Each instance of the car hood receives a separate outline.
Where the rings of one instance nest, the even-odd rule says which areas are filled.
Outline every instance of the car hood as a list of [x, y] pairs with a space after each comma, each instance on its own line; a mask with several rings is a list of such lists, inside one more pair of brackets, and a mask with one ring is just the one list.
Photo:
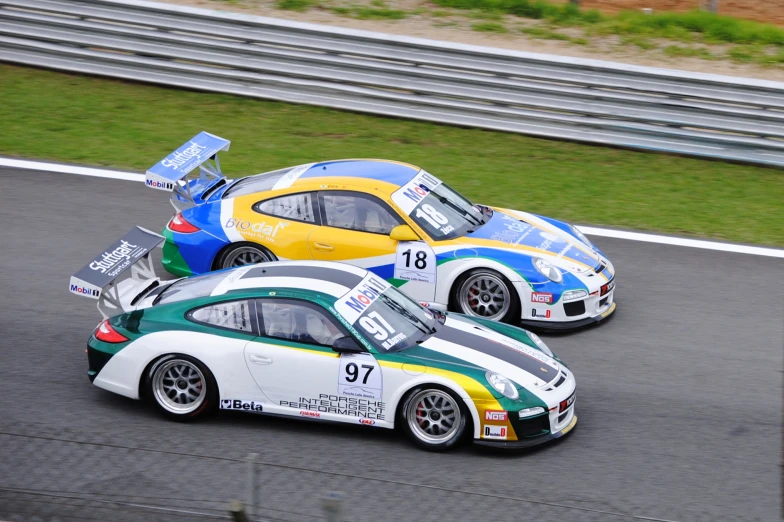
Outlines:
[[591, 246], [584, 243], [579, 239], [536, 215], [508, 209], [493, 208], [494, 212], [490, 220], [475, 231], [456, 240], [466, 245], [514, 250], [530, 255], [541, 255], [555, 264], [561, 264], [565, 261], [596, 270], [601, 267], [602, 256]]
[[466, 317], [450, 314], [436, 332], [419, 345], [420, 357], [429, 357], [435, 360], [442, 360], [444, 355], [481, 368], [501, 374], [532, 392], [545, 387], [561, 374], [562, 364], [538, 349], [499, 333]]

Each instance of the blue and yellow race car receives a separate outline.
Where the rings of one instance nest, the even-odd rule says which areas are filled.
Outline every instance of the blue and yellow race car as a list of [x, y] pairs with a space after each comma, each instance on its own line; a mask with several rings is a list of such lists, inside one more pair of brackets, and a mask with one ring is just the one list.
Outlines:
[[[203, 131], [150, 169], [145, 182], [151, 187], [172, 192], [171, 201], [177, 211], [164, 229], [163, 265], [170, 273], [185, 276], [231, 267], [286, 259], [341, 261], [369, 270], [427, 306], [498, 321], [548, 329], [569, 329], [600, 321], [614, 313], [615, 267], [577, 228], [560, 221], [520, 211], [475, 204], [426, 171], [410, 164], [385, 160], [341, 160], [312, 163], [232, 180], [222, 175], [217, 155], [229, 147], [229, 141]], [[200, 167], [200, 175], [192, 180], [188, 173]]]

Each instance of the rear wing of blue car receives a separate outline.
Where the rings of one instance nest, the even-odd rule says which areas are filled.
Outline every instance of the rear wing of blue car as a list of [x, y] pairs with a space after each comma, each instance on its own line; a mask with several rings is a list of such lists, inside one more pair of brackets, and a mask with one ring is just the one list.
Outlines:
[[[88, 263], [69, 279], [69, 291], [74, 294], [98, 300], [98, 308], [105, 318], [127, 310], [134, 299], [153, 284], [157, 284], [159, 280], [156, 276], [150, 252], [161, 244], [164, 240], [162, 236], [140, 227], [135, 227]], [[127, 276], [130, 269], [130, 277]]]
[[[146, 173], [146, 186], [156, 189], [173, 192], [171, 199], [173, 206], [179, 211], [202, 202], [196, 199], [203, 193], [226, 177], [221, 172], [218, 156], [219, 151], [229, 151], [230, 141], [206, 132], [202, 131], [149, 169]], [[188, 179], [190, 173], [199, 166], [199, 177], [194, 179]]]

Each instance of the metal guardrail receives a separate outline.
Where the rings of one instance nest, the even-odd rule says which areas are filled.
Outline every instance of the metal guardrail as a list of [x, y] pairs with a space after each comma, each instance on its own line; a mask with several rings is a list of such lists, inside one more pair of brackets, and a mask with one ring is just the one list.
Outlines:
[[0, 61], [203, 90], [546, 137], [784, 167], [784, 83], [717, 76], [510, 51], [388, 35], [135, 0], [0, 0]]

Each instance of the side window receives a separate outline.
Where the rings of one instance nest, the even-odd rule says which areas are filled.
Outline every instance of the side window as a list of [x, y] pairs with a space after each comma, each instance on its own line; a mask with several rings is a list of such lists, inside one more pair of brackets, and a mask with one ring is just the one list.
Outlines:
[[322, 191], [320, 195], [323, 212], [323, 224], [334, 227], [381, 234], [389, 234], [393, 228], [402, 222], [389, 207], [380, 200], [370, 195], [344, 191]]
[[206, 306], [189, 312], [188, 317], [192, 321], [226, 329], [250, 333], [254, 333], [252, 303], [247, 300], [224, 302]]
[[257, 303], [257, 308], [262, 335], [269, 337], [309, 344], [316, 344], [331, 347], [335, 340], [349, 334], [343, 328], [339, 327], [333, 319], [317, 305], [303, 301], [283, 299], [259, 299]]
[[257, 203], [253, 208], [258, 212], [290, 220], [316, 224], [316, 215], [312, 193], [302, 193], [283, 196]]

